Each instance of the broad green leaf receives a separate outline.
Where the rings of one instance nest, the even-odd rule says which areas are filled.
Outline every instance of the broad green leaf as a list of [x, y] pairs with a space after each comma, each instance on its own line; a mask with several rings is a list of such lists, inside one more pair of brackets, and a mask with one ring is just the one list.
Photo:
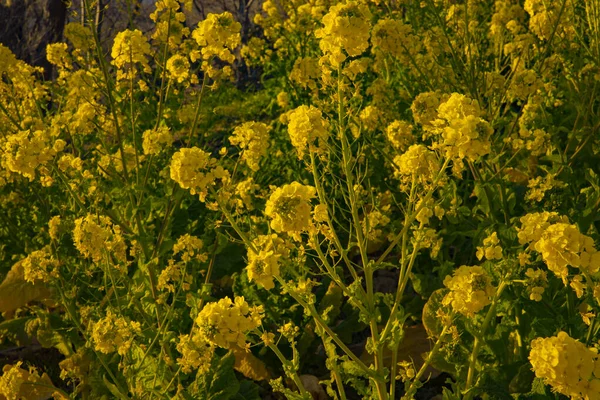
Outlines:
[[24, 276], [24, 269], [22, 265], [22, 261], [15, 263], [0, 286], [0, 312], [10, 314], [19, 308], [33, 301], [39, 301], [47, 299], [51, 297], [51, 291], [41, 282], [35, 284], [25, 281]]
[[261, 400], [260, 393], [260, 387], [253, 382], [248, 380], [245, 380], [240, 383], [240, 387], [238, 393], [231, 399], [236, 400]]
[[223, 357], [219, 359], [214, 359], [209, 371], [202, 374], [198, 373], [194, 382], [188, 390], [191, 395], [195, 398], [209, 400], [228, 400], [238, 393], [240, 385], [233, 370], [235, 362], [235, 356], [231, 351]]

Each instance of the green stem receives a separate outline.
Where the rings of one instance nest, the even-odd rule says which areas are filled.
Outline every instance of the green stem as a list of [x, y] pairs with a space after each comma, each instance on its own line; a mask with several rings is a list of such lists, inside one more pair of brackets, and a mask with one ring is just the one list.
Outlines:
[[469, 365], [465, 389], [465, 400], [470, 400], [472, 396], [472, 392], [469, 392], [472, 386], [477, 365], [477, 359], [481, 344], [488, 328], [492, 320], [496, 314], [496, 309], [499, 298], [506, 287], [507, 283], [503, 281], [500, 284], [493, 299], [480, 330], [478, 335], [476, 335], [472, 351], [469, 360]]

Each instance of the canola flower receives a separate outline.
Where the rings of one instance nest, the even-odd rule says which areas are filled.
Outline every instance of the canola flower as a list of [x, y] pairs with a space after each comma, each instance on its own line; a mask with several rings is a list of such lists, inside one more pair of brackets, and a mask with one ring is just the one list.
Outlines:
[[140, 64], [142, 67], [144, 72], [149, 73], [151, 72], [148, 56], [151, 54], [151, 48], [146, 38], [139, 29], [132, 30], [124, 30], [116, 35], [111, 52], [112, 62], [117, 68], [122, 69], [126, 67], [133, 68], [136, 64]]
[[232, 75], [232, 71], [230, 67], [225, 67], [220, 71], [211, 63], [212, 57], [217, 57], [224, 62], [233, 63], [235, 59], [233, 52], [241, 43], [241, 35], [240, 37], [241, 24], [235, 20], [232, 14], [228, 12], [218, 14], [209, 13], [205, 19], [199, 23], [197, 28], [192, 33], [192, 37], [200, 47], [202, 62], [202, 68], [211, 78], [215, 79], [221, 76], [227, 77]]
[[353, 0], [335, 5], [330, 8], [328, 13], [322, 18], [323, 27], [315, 32], [315, 36], [320, 39], [319, 46], [325, 55], [324, 58], [333, 68], [338, 68], [342, 62], [346, 60], [347, 56], [354, 57], [361, 55], [369, 47], [370, 25], [371, 13], [366, 5]]
[[312, 106], [303, 105], [288, 113], [288, 130], [291, 142], [298, 152], [298, 157], [302, 159], [307, 149], [309, 152], [314, 151], [323, 151], [329, 138], [328, 123], [323, 117], [320, 110]]
[[214, 346], [208, 342], [199, 334], [193, 334], [189, 335], [181, 335], [176, 347], [178, 352], [183, 356], [177, 359], [177, 363], [181, 366], [184, 373], [190, 373], [194, 370], [198, 370], [198, 374], [204, 374], [209, 371], [214, 352]]
[[210, 344], [228, 349], [236, 346], [242, 349], [246, 347], [246, 333], [260, 326], [263, 315], [263, 311], [261, 307], [250, 307], [243, 296], [236, 296], [233, 302], [229, 297], [222, 298], [217, 302], [209, 303], [205, 305], [196, 318], [196, 323], [200, 337]]
[[582, 343], [572, 338], [566, 333], [561, 331], [556, 336], [545, 338], [537, 338], [531, 342], [531, 350], [528, 356], [536, 376], [542, 379], [556, 391], [573, 399], [584, 399], [591, 400], [600, 398], [600, 362], [597, 349], [587, 347]]
[[312, 209], [310, 202], [316, 195], [316, 189], [312, 186], [303, 185], [297, 182], [294, 182], [275, 189], [267, 201], [265, 211], [265, 215], [271, 218], [270, 226], [274, 230], [279, 233], [285, 232], [297, 238], [299, 233], [309, 231], [312, 227], [311, 223], [312, 219], [311, 213]]
[[280, 275], [280, 263], [289, 256], [289, 251], [283, 239], [274, 234], [270, 235], [261, 235], [252, 241], [253, 246], [255, 250], [248, 248], [247, 260], [248, 258], [247, 272], [249, 280], [255, 282], [267, 290], [274, 288], [273, 278]]
[[84, 257], [92, 259], [95, 263], [99, 263], [104, 260], [106, 255], [113, 254], [117, 261], [126, 262], [126, 251], [127, 247], [123, 237], [119, 226], [113, 224], [109, 217], [103, 216], [96, 216], [89, 214], [85, 217], [82, 217], [75, 220], [75, 227], [73, 231], [73, 240], [76, 248]]
[[254, 171], [258, 171], [261, 158], [266, 155], [269, 145], [269, 127], [264, 123], [250, 121], [252, 122], [247, 122], [235, 128], [233, 134], [229, 139], [231, 144], [240, 147], [242, 151], [241, 159], [245, 161], [249, 168]]
[[94, 344], [94, 348], [101, 353], [108, 354], [115, 352], [124, 357], [129, 350], [134, 340], [136, 334], [141, 334], [141, 323], [134, 321], [130, 321], [123, 317], [119, 317], [110, 310], [107, 309], [106, 316], [91, 324], [90, 330], [91, 332], [91, 339]]
[[171, 160], [170, 171], [170, 177], [184, 189], [189, 189], [192, 195], [198, 194], [201, 201], [205, 200], [209, 187], [215, 184], [215, 179], [224, 179], [228, 178], [229, 174], [221, 165], [217, 165], [217, 161], [209, 156], [210, 154], [196, 147], [190, 148], [183, 148], [174, 154]]
[[480, 266], [462, 266], [454, 272], [452, 276], [447, 275], [442, 283], [451, 291], [442, 299], [442, 304], [446, 306], [450, 305], [454, 311], [470, 317], [477, 313], [490, 304], [495, 291], [488, 274]]

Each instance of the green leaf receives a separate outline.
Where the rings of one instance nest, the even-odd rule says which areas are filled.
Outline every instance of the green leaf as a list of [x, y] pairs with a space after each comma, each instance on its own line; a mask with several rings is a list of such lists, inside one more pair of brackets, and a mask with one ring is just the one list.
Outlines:
[[24, 317], [20, 318], [17, 318], [6, 321], [0, 322], [0, 343], [3, 338], [7, 338], [14, 343], [20, 346], [23, 346], [31, 343], [31, 339], [27, 333], [25, 329], [26, 324], [34, 318], [31, 317]]
[[239, 392], [231, 399], [236, 400], [261, 400], [260, 393], [260, 387], [253, 382], [249, 380], [245, 380], [240, 383]]
[[524, 363], [518, 370], [517, 374], [513, 378], [509, 384], [509, 393], [526, 393], [532, 391], [532, 385], [535, 375], [531, 368], [531, 363]]
[[445, 289], [439, 289], [433, 292], [429, 298], [429, 299], [423, 308], [423, 312], [422, 316], [423, 324], [429, 336], [433, 338], [438, 338], [444, 328], [441, 321], [436, 312], [442, 307], [442, 300], [447, 292], [449, 290]]
[[24, 269], [22, 265], [22, 261], [15, 263], [3, 281], [0, 285], [0, 313], [6, 313], [10, 314], [19, 308], [33, 301], [39, 301], [47, 299], [51, 297], [51, 291], [41, 282], [35, 284], [28, 282], [24, 279]]
[[145, 351], [140, 347], [136, 345], [132, 345], [130, 349], [130, 353], [133, 365], [135, 365], [135, 368], [130, 370], [131, 374], [128, 378], [140, 385], [147, 391], [149, 392], [157, 388], [166, 387], [171, 379], [173, 374], [164, 362], [150, 354], [149, 354], [144, 357]]
[[128, 396], [120, 392], [120, 391], [117, 386], [112, 383], [108, 381], [105, 375], [103, 375], [103, 381], [108, 390], [117, 398], [123, 400], [130, 400]]
[[235, 357], [232, 351], [221, 357], [218, 361], [214, 360], [209, 371], [203, 374], [198, 373], [194, 382], [188, 390], [194, 398], [210, 400], [228, 400], [233, 398], [239, 391], [240, 385], [235, 375], [234, 369]]

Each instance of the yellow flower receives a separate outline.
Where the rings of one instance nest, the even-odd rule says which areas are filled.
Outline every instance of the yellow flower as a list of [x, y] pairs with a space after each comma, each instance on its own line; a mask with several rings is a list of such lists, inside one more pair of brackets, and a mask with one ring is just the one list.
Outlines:
[[304, 58], [297, 58], [291, 71], [289, 75], [290, 80], [301, 86], [304, 89], [308, 88], [315, 89], [316, 87], [316, 81], [319, 76], [319, 69], [318, 60], [314, 58], [306, 57]]
[[265, 214], [272, 219], [270, 225], [276, 232], [287, 232], [293, 235], [302, 232], [308, 231], [312, 227], [311, 220], [311, 207], [310, 202], [316, 195], [316, 189], [311, 186], [306, 186], [297, 182], [293, 182], [276, 189], [269, 198], [266, 204]]
[[214, 352], [214, 346], [209, 343], [199, 334], [194, 334], [190, 335], [181, 335], [176, 347], [178, 352], [182, 354], [182, 357], [177, 359], [178, 364], [182, 367], [182, 372], [189, 373], [193, 370], [198, 370], [198, 374], [204, 374], [209, 370]]
[[488, 122], [481, 118], [482, 112], [476, 101], [455, 92], [445, 101], [439, 105], [437, 117], [426, 130], [435, 135], [439, 135], [439, 141], [432, 147], [442, 150], [446, 158], [453, 160], [454, 173], [462, 171], [464, 158], [472, 162], [491, 152], [491, 145], [489, 138], [493, 131]]
[[114, 255], [117, 260], [122, 262], [126, 262], [126, 245], [118, 226], [114, 226], [108, 217], [89, 214], [85, 217], [82, 217], [75, 220], [75, 227], [73, 231], [73, 238], [75, 246], [84, 257], [90, 258], [97, 263], [104, 261], [107, 252]]
[[331, 65], [336, 69], [346, 58], [346, 54], [351, 57], [355, 57], [361, 54], [368, 48], [369, 44], [370, 20], [372, 16], [367, 5], [351, 0], [346, 2], [332, 6], [322, 20], [324, 27], [314, 32], [315, 36], [320, 39], [320, 47]]
[[38, 281], [45, 282], [49, 282], [52, 278], [56, 278], [58, 275], [58, 270], [57, 270], [59, 263], [50, 253], [49, 246], [41, 250], [32, 252], [21, 262], [24, 270], [24, 279], [29, 282], [34, 283]]
[[[232, 51], [240, 45], [241, 41], [240, 31], [242, 25], [234, 19], [232, 14], [228, 12], [219, 14], [209, 13], [205, 19], [199, 23], [198, 27], [191, 35], [201, 47], [201, 52], [203, 61], [202, 68], [209, 76], [214, 78], [219, 76], [219, 71], [215, 68], [209, 62], [213, 57], [217, 57], [221, 60], [228, 63], [234, 63], [235, 57]], [[225, 76], [230, 75], [231, 70], [226, 67], [220, 72]]]
[[382, 111], [375, 106], [369, 105], [362, 110], [359, 116], [362, 123], [366, 130], [370, 131], [374, 130], [378, 128], [381, 122], [383, 115]]
[[491, 279], [481, 267], [477, 266], [462, 266], [451, 275], [446, 276], [443, 283], [451, 291], [442, 299], [442, 304], [446, 306], [451, 305], [454, 311], [462, 314], [468, 317], [471, 317], [478, 312], [491, 303], [491, 298], [494, 294], [494, 288], [491, 284]]
[[48, 62], [60, 68], [67, 69], [73, 68], [68, 58], [67, 45], [66, 43], [54, 43], [52, 44], [48, 44], [46, 48], [46, 57]]
[[292, 144], [297, 150], [299, 159], [303, 157], [307, 148], [311, 151], [320, 151], [324, 150], [329, 136], [327, 121], [323, 119], [321, 111], [313, 106], [302, 105], [288, 114], [289, 119], [288, 130]]
[[[40, 376], [38, 372], [33, 367], [28, 370], [21, 368], [22, 362], [18, 361], [17, 363], [12, 365], [8, 364], [3, 367], [3, 373], [0, 377], [0, 398], [6, 398], [6, 400], [20, 400], [49, 398], [53, 391], [54, 387], [48, 375], [44, 373]], [[57, 395], [56, 399], [64, 399], [65, 397], [61, 395]]]
[[274, 287], [273, 277], [279, 276], [280, 270], [279, 266], [281, 258], [287, 258], [289, 255], [289, 249], [285, 246], [285, 242], [275, 234], [270, 235], [261, 235], [254, 239], [252, 243], [256, 252], [250, 248], [248, 250], [248, 260], [247, 273], [250, 281], [254, 281], [268, 290]]
[[151, 53], [151, 49], [146, 38], [139, 29], [133, 30], [125, 30], [117, 34], [111, 51], [111, 55], [113, 59], [112, 64], [121, 69], [127, 66], [131, 68], [137, 63], [141, 64], [145, 72], [149, 73], [150, 69], [147, 56]]
[[489, 260], [500, 259], [502, 258], [502, 247], [498, 245], [499, 243], [496, 232], [493, 232], [491, 235], [484, 239], [483, 243], [483, 247], [477, 247], [477, 251], [476, 255], [479, 260], [482, 260], [484, 257]]
[[530, 293], [530, 299], [534, 301], [542, 301], [542, 296], [548, 283], [547, 278], [546, 272], [542, 270], [535, 270], [531, 268], [528, 268], [525, 274], [527, 278], [526, 282], [527, 288]]
[[187, 57], [177, 54], [170, 57], [167, 61], [166, 68], [169, 74], [169, 77], [179, 83], [184, 82], [189, 76], [190, 65]]
[[91, 325], [91, 338], [97, 351], [107, 354], [117, 351], [119, 355], [124, 356], [128, 351], [133, 341], [136, 334], [141, 334], [141, 327], [140, 323], [126, 320], [124, 317], [118, 317], [110, 310], [108, 310], [106, 316]]
[[196, 320], [200, 337], [209, 343], [224, 348], [231, 348], [236, 346], [240, 348], [244, 348], [246, 344], [245, 334], [249, 331], [254, 329], [260, 326], [262, 318], [262, 310], [259, 308], [250, 308], [244, 297], [236, 297], [234, 302], [228, 297], [224, 297], [217, 302], [207, 303], [197, 317]]
[[407, 122], [403, 121], [396, 120], [391, 123], [386, 129], [386, 137], [391, 144], [395, 150], [403, 152], [407, 150], [409, 146], [413, 144], [416, 138], [413, 134], [413, 126]]
[[266, 124], [259, 122], [247, 122], [235, 128], [233, 134], [229, 139], [232, 145], [238, 146], [243, 150], [241, 158], [245, 161], [250, 169], [258, 172], [260, 159], [266, 155], [269, 144], [269, 128]]
[[196, 147], [190, 148], [183, 148], [173, 155], [170, 167], [170, 177], [180, 185], [184, 189], [189, 189], [192, 195], [199, 194], [200, 200], [203, 202], [208, 192], [208, 187], [213, 185], [216, 179], [222, 179], [228, 177], [228, 172], [224, 170], [221, 166], [216, 166], [216, 160], [210, 157], [208, 153]]
[[2, 157], [7, 169], [10, 171], [18, 173], [33, 181], [36, 175], [36, 169], [41, 166], [45, 166], [54, 156], [56, 152], [50, 145], [49, 139], [44, 131], [38, 131], [33, 132], [29, 131], [21, 131], [12, 135], [8, 135], [3, 147], [3, 151]]
[[169, 128], [165, 126], [160, 126], [155, 130], [153, 129], [144, 131], [143, 136], [143, 141], [142, 145], [143, 149], [145, 155], [157, 155], [161, 152], [172, 145], [173, 141], [173, 136], [171, 133]]
[[194, 259], [200, 262], [204, 262], [207, 261], [208, 257], [204, 252], [200, 252], [204, 245], [202, 240], [194, 236], [187, 234], [179, 237], [176, 243], [173, 247], [173, 253], [177, 254], [181, 253], [181, 258], [184, 262], [188, 262]]
[[432, 183], [436, 176], [440, 168], [440, 164], [435, 153], [423, 145], [415, 144], [410, 146], [405, 153], [394, 158], [394, 176], [400, 180], [402, 189], [405, 190], [409, 189], [413, 178], [418, 183], [424, 185]]
[[597, 399], [600, 392], [600, 362], [596, 349], [587, 347], [582, 343], [572, 338], [566, 332], [559, 332], [557, 336], [545, 338], [538, 338], [532, 341], [529, 359], [536, 376], [542, 379], [556, 391], [574, 399]]

